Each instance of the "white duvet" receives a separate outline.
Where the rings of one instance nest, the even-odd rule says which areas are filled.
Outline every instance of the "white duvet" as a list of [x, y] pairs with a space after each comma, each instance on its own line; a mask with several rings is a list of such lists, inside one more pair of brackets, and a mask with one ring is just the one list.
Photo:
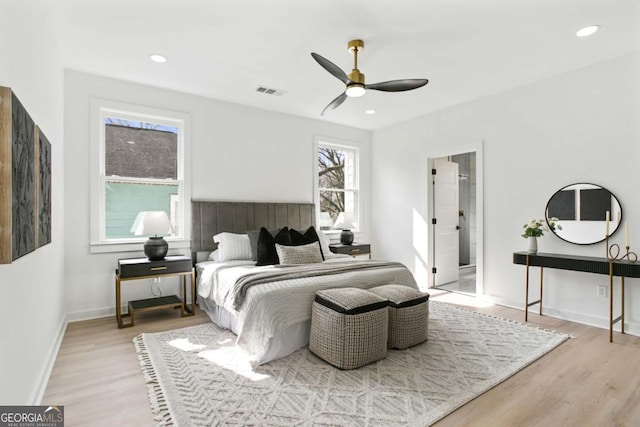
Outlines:
[[[414, 278], [406, 267], [399, 265], [377, 269], [344, 272], [336, 274], [276, 281], [253, 286], [247, 290], [246, 297], [241, 307], [237, 311], [233, 307], [232, 290], [236, 281], [245, 274], [258, 271], [266, 271], [279, 268], [275, 266], [266, 266], [256, 267], [253, 261], [232, 261], [228, 262], [206, 262], [198, 264], [198, 295], [230, 313], [236, 320], [234, 331], [238, 335], [237, 345], [251, 355], [260, 363], [265, 363], [259, 356], [266, 353], [270, 340], [286, 338], [281, 335], [296, 325], [309, 324], [313, 300], [317, 290], [339, 287], [349, 287], [368, 288], [380, 285], [394, 283], [417, 288]], [[296, 338], [300, 342], [294, 345], [294, 349], [306, 345], [308, 341], [308, 326], [305, 336]], [[330, 262], [364, 262], [341, 258]], [[229, 325], [220, 325], [229, 329]]]

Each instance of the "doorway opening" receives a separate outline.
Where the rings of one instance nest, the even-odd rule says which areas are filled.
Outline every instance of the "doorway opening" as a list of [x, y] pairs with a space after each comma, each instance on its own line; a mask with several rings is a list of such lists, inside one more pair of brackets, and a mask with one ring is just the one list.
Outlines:
[[[432, 183], [434, 229], [433, 238], [433, 284], [436, 288], [475, 296], [478, 292], [477, 281], [477, 258], [478, 231], [476, 226], [478, 217], [477, 188], [477, 160], [475, 151], [434, 159], [434, 173]], [[437, 177], [441, 169], [443, 174]]]

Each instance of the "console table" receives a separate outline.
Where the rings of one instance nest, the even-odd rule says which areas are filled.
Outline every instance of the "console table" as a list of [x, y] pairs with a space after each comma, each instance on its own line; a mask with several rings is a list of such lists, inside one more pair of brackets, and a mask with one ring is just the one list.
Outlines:
[[[558, 269], [609, 275], [609, 341], [613, 342], [613, 325], [621, 321], [621, 333], [624, 333], [624, 303], [625, 277], [640, 278], [640, 263], [633, 263], [626, 261], [611, 261], [606, 258], [576, 256], [563, 254], [516, 252], [513, 255], [513, 264], [526, 265], [525, 306], [525, 321], [528, 321], [528, 308], [533, 305], [540, 304], [538, 313], [542, 316], [543, 271], [543, 267]], [[529, 302], [529, 266], [540, 266], [540, 285], [539, 300]], [[613, 276], [621, 277], [621, 315], [613, 319]]]

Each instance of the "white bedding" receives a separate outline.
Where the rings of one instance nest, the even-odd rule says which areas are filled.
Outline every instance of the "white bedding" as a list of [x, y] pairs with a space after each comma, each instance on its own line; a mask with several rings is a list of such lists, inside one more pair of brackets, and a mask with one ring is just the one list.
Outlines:
[[[367, 288], [384, 284], [395, 283], [417, 288], [414, 278], [406, 267], [397, 265], [377, 269], [343, 272], [336, 274], [276, 281], [253, 286], [248, 289], [242, 306], [234, 310], [230, 293], [236, 280], [247, 273], [277, 269], [277, 265], [256, 267], [252, 261], [213, 262], [209, 261], [197, 263], [199, 304], [219, 326], [232, 330], [238, 336], [237, 345], [248, 353], [259, 364], [284, 356], [307, 344], [309, 338], [311, 309], [316, 290], [338, 287], [352, 287]], [[365, 263], [368, 261], [354, 261], [351, 257], [327, 260], [325, 263]]]

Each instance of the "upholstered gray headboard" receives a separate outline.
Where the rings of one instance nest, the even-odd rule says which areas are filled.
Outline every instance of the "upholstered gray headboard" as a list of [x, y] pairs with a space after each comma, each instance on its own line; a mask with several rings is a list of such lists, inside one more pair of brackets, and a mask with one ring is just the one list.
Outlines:
[[218, 233], [225, 232], [243, 233], [249, 230], [257, 230], [264, 226], [268, 229], [278, 228], [286, 226], [298, 229], [307, 228], [315, 224], [315, 205], [311, 203], [268, 203], [246, 202], [196, 201], [192, 201], [192, 241], [191, 250], [194, 261], [196, 257], [196, 253], [202, 251], [212, 251], [217, 247], [213, 241], [213, 236]]

